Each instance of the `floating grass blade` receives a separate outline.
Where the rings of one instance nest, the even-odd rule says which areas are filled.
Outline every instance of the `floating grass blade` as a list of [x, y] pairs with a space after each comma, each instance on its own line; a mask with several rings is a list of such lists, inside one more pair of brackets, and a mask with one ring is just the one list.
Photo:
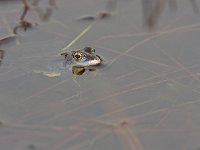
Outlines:
[[89, 25], [77, 36], [65, 47], [62, 49], [61, 50], [62, 52], [67, 50], [69, 48], [75, 43], [86, 33], [95, 25], [93, 24], [96, 24], [98, 20], [97, 20], [93, 22]]

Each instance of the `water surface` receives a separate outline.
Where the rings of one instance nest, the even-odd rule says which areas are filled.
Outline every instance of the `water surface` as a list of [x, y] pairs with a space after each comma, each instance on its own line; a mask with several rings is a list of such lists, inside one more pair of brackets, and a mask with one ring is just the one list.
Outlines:
[[[60, 50], [68, 44], [87, 27], [92, 24], [92, 20], [78, 20], [81, 16], [94, 15], [106, 10], [106, 1], [78, 0], [57, 0], [55, 8], [52, 9], [52, 16], [49, 21], [41, 21], [34, 9], [27, 13], [26, 19], [39, 25], [25, 32], [18, 28], [18, 36], [9, 42], [1, 44], [0, 48], [6, 52], [0, 68], [0, 119], [2, 123], [0, 130], [0, 143], [1, 149], [8, 150], [12, 149], [19, 150], [33, 149], [56, 150], [123, 150], [153, 150], [157, 149], [195, 150], [199, 149], [200, 131], [199, 103], [200, 89], [199, 73], [200, 69], [199, 32], [200, 23], [199, 14], [194, 14], [193, 10], [190, 5], [189, 0], [177, 0], [178, 11], [172, 13], [167, 7], [163, 10], [156, 28], [149, 31], [143, 24], [141, 1], [134, 1], [130, 0], [118, 1], [117, 6], [110, 17], [100, 20], [89, 29], [69, 50], [90, 46], [96, 49], [96, 53], [104, 59], [104, 65], [93, 72], [87, 72], [80, 76], [75, 77], [69, 70], [63, 71], [60, 76], [52, 77], [46, 76], [42, 73], [35, 72], [35, 70], [44, 70], [53, 64], [55, 60], [60, 59]], [[17, 23], [23, 8], [21, 2], [1, 2], [0, 9], [0, 32], [2, 37], [12, 34], [12, 29]], [[49, 5], [47, 0], [39, 4], [44, 11]]]

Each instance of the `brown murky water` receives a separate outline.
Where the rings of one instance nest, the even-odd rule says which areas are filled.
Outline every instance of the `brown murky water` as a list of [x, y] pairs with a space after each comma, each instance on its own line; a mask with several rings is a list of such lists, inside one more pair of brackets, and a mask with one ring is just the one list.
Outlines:
[[[120, 0], [112, 9], [113, 1], [109, 0], [109, 6], [106, 0], [101, 1], [87, 0], [57, 0], [55, 4], [51, 1], [45, 0], [30, 6], [32, 7], [25, 18], [25, 20], [38, 25], [24, 31], [22, 27], [17, 29], [18, 36], [13, 35], [12, 30], [16, 26], [23, 11], [23, 6], [20, 1], [0, 1], [0, 38], [7, 38], [0, 42], [1, 55], [0, 82], [0, 149], [5, 150], [100, 150], [165, 150], [173, 149], [178, 150], [198, 150], [200, 138], [200, 102], [200, 81], [199, 77], [200, 67], [200, 41], [200, 21], [199, 14], [194, 13], [189, 0], [177, 0], [177, 12], [172, 12], [165, 6], [154, 29], [148, 30], [143, 23], [142, 4], [140, 0]], [[85, 73], [81, 76], [74, 76], [67, 68], [57, 75], [55, 70], [48, 69], [61, 61], [60, 50], [73, 41], [80, 33], [84, 34], [68, 48], [71, 50], [88, 46], [94, 47], [103, 60], [103, 64], [94, 71]], [[43, 18], [47, 8], [51, 9], [51, 13], [47, 21]], [[108, 8], [113, 11], [111, 15], [101, 14]], [[50, 76], [44, 74], [49, 70]], [[102, 15], [101, 19], [95, 19]]]

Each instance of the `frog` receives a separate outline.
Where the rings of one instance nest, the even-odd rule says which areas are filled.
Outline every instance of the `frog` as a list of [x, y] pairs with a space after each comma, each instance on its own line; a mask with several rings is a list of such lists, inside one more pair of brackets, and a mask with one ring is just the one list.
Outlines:
[[59, 54], [58, 57], [54, 58], [55, 57], [48, 59], [46, 62], [43, 58], [42, 61], [42, 62], [37, 61], [36, 63], [39, 64], [39, 68], [34, 70], [35, 73], [41, 73], [46, 76], [51, 77], [57, 77], [62, 75], [62, 72], [67, 72], [65, 71], [70, 70], [73, 74], [74, 75], [81, 75], [86, 71], [95, 71], [97, 66], [103, 65], [102, 64], [103, 60], [102, 59], [99, 55], [97, 55], [94, 48], [90, 47], [84, 47], [83, 49], [71, 50], [66, 51]]
[[71, 66], [72, 73], [76, 75], [82, 75], [86, 70], [93, 71], [95, 70], [94, 66], [97, 66], [101, 64], [103, 60], [102, 59], [100, 56], [95, 53], [95, 49], [91, 47], [85, 47], [82, 49], [74, 50], [67, 52], [62, 53], [59, 55], [64, 56], [64, 66]]

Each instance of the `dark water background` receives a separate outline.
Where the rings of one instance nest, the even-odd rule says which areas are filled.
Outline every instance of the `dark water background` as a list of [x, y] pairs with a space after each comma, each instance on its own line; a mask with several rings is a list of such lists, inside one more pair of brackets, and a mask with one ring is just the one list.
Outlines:
[[[200, 81], [199, 77], [200, 67], [200, 14], [194, 12], [189, 0], [177, 0], [177, 11], [170, 10], [165, 3], [162, 12], [160, 11], [156, 22], [154, 27], [149, 29], [145, 26], [141, 0], [118, 0], [115, 8], [111, 9], [106, 0], [57, 0], [55, 4], [49, 4], [49, 0], [45, 0], [32, 7], [24, 19], [39, 25], [24, 32], [22, 28], [17, 29], [18, 35], [15, 37], [0, 43], [0, 49], [5, 51], [4, 57], [1, 61], [0, 74], [0, 150], [24, 150], [28, 149], [43, 150], [167, 150], [198, 150], [200, 146]], [[51, 66], [54, 59], [59, 57], [60, 50], [68, 44], [91, 24], [90, 29], [73, 45], [69, 49], [83, 48], [85, 46], [92, 46], [104, 61], [104, 65], [93, 72], [87, 72], [75, 78], [69, 70], [64, 71], [59, 77], [48, 77], [38, 72]], [[2, 0], [0, 4], [0, 38], [13, 35], [12, 30], [16, 26], [23, 11], [23, 4], [18, 0]], [[106, 12], [108, 6], [112, 12], [111, 16], [100, 20], [93, 24], [93, 20], [79, 20], [81, 16], [96, 16], [100, 12]], [[38, 6], [44, 15], [47, 8], [51, 9], [51, 16], [47, 16], [46, 21], [41, 21], [42, 16], [38, 16]]]

